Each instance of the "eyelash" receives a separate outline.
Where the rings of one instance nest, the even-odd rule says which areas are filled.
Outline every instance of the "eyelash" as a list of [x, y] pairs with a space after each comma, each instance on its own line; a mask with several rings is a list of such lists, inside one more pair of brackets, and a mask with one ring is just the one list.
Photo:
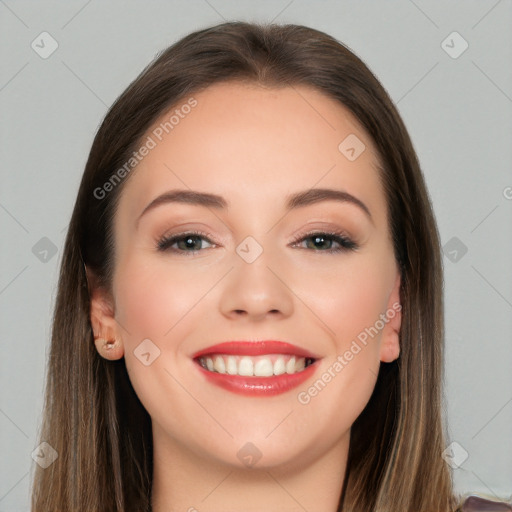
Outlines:
[[[295, 238], [291, 243], [295, 244], [313, 237], [321, 237], [335, 242], [339, 244], [339, 248], [314, 251], [315, 252], [325, 252], [330, 254], [342, 252], [353, 251], [357, 249], [358, 245], [344, 234], [339, 232], [313, 231]], [[188, 238], [197, 237], [205, 239], [209, 243], [214, 244], [205, 233], [198, 231], [191, 231], [170, 236], [165, 236], [157, 242], [157, 250], [162, 252], [169, 251], [177, 253], [197, 253], [197, 250], [189, 251], [183, 251], [171, 248], [173, 244], [181, 240], [185, 240]]]
[[338, 253], [340, 252], [353, 251], [358, 248], [357, 244], [343, 233], [339, 232], [331, 231], [321, 231], [317, 230], [301, 235], [294, 239], [292, 243], [295, 244], [313, 237], [320, 237], [328, 239], [335, 242], [339, 244], [339, 247], [335, 249], [330, 249], [315, 251], [316, 252]]

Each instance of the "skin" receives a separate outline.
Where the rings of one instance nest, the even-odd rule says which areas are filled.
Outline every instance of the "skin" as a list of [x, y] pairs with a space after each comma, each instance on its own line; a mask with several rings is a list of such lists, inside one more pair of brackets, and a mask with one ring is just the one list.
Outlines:
[[[112, 291], [92, 287], [91, 320], [95, 334], [118, 342], [110, 352], [97, 343], [100, 355], [109, 359], [124, 357], [133, 387], [152, 419], [154, 451], [153, 511], [285, 511], [308, 510], [335, 512], [346, 468], [351, 426], [367, 403], [375, 386], [380, 362], [391, 362], [399, 356], [400, 313], [388, 321], [308, 404], [298, 402], [298, 393], [306, 390], [346, 352], [359, 334], [399, 303], [400, 278], [389, 233], [386, 200], [377, 169], [378, 160], [371, 140], [344, 106], [315, 90], [302, 86], [277, 89], [238, 83], [221, 83], [193, 95], [199, 104], [144, 158], [125, 184], [114, 220], [115, 262]], [[225, 340], [285, 340], [321, 356], [316, 372], [304, 385], [273, 397], [249, 397], [235, 394], [206, 382], [190, 356], [199, 350]], [[226, 210], [188, 204], [169, 203], [149, 210], [137, 221], [145, 207], [158, 195], [175, 188], [220, 194], [230, 203]], [[371, 218], [353, 203], [329, 200], [285, 212], [286, 195], [319, 187], [343, 190], [360, 199], [371, 211]], [[200, 238], [194, 254], [181, 242], [182, 253], [157, 251], [156, 244], [161, 237], [197, 229], [208, 234], [208, 241]], [[326, 249], [339, 247], [336, 242], [315, 243], [309, 233], [340, 230], [358, 244], [357, 250], [332, 253]], [[337, 148], [349, 134], [355, 134], [367, 147], [355, 161], [349, 161]], [[235, 250], [247, 236], [252, 236], [264, 250], [254, 262], [246, 263]], [[133, 353], [143, 339], [151, 339], [161, 354], [147, 367]], [[236, 454], [250, 441], [262, 455], [250, 468]]]

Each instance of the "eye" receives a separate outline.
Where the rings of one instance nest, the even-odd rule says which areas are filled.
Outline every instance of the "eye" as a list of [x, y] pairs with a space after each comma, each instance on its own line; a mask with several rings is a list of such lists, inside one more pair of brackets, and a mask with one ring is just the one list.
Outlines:
[[[299, 242], [306, 242], [306, 248], [316, 250], [316, 252], [323, 252], [334, 253], [344, 251], [356, 250], [359, 246], [344, 234], [337, 232], [313, 232], [295, 239], [293, 243], [295, 245]], [[333, 243], [337, 245], [333, 249]]]
[[[313, 232], [295, 239], [291, 245], [298, 245], [299, 242], [306, 242], [306, 249], [312, 249], [316, 252], [321, 252], [334, 253], [344, 251], [354, 250], [358, 248], [357, 244], [350, 239], [345, 234], [336, 232]], [[199, 232], [188, 232], [162, 237], [157, 243], [157, 249], [162, 252], [169, 251], [180, 253], [191, 253], [198, 252], [208, 247], [203, 247], [203, 241], [213, 246], [214, 245], [205, 233]]]
[[[162, 237], [157, 243], [157, 249], [160, 251], [169, 251], [187, 253], [187, 252], [191, 253], [199, 251], [203, 249], [202, 242], [205, 241], [208, 243], [213, 245], [205, 233], [198, 232], [188, 232]], [[176, 248], [172, 247], [176, 245]]]

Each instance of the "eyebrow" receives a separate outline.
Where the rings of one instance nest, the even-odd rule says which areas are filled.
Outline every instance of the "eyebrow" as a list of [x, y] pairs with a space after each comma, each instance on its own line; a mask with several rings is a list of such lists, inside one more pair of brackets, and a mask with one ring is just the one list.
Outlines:
[[[286, 209], [287, 211], [318, 203], [323, 201], [332, 200], [355, 205], [365, 213], [373, 223], [373, 220], [369, 208], [359, 199], [347, 192], [340, 190], [325, 188], [315, 188], [291, 194], [287, 196]], [[166, 192], [153, 199], [144, 209], [137, 219], [137, 225], [141, 217], [151, 210], [163, 204], [176, 203], [182, 203], [213, 208], [218, 210], [228, 208], [229, 204], [222, 196], [214, 194], [190, 190], [182, 190], [179, 189]]]

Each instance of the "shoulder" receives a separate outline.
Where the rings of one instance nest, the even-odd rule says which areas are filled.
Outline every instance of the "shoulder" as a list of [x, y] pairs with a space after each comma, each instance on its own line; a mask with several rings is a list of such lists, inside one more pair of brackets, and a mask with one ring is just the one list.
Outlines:
[[471, 495], [464, 500], [462, 507], [460, 510], [462, 512], [512, 512], [512, 503], [503, 501], [494, 501], [474, 495]]

